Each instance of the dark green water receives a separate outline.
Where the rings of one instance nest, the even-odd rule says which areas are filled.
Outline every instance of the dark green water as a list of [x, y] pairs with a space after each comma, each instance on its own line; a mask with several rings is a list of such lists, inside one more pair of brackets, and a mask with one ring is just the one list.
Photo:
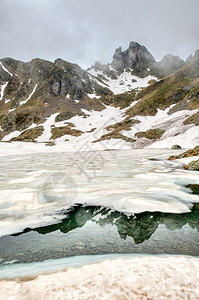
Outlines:
[[151, 213], [147, 212], [128, 217], [124, 213], [115, 212], [107, 208], [90, 206], [84, 207], [79, 204], [67, 212], [64, 220], [58, 224], [32, 229], [28, 228], [23, 232], [13, 235], [0, 237], [0, 252], [1, 264], [5, 264], [5, 261], [30, 262], [42, 261], [46, 259], [55, 258], [60, 258], [78, 255], [108, 254], [115, 253], [122, 253], [171, 254], [184, 254], [188, 255], [199, 256], [199, 204], [195, 204], [191, 213], [179, 214]]

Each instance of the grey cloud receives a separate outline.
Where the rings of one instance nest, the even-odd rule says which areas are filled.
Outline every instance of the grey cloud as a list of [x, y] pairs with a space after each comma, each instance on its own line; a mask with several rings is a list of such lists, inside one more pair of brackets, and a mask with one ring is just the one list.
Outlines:
[[198, 19], [199, 4], [199, 0], [169, 0], [165, 1], [151, 0], [141, 0], [137, 1], [133, 0], [25, 0], [0, 0], [0, 39], [1, 43], [0, 52], [0, 57], [4, 57], [8, 56], [27, 61], [35, 57], [39, 57], [52, 60], [58, 57], [77, 63], [84, 67], [88, 67], [97, 60], [104, 62], [110, 62], [115, 48], [121, 46], [126, 49], [130, 41], [134, 40], [146, 46], [156, 59], [160, 60], [164, 54], [171, 53], [185, 58], [194, 52], [199, 46], [199, 17]]

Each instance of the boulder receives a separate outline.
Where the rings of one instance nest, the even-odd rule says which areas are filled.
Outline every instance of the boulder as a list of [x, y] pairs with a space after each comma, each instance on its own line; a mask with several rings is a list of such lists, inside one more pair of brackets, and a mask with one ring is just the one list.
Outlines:
[[174, 150], [178, 150], [182, 149], [180, 145], [173, 145], [171, 149]]
[[189, 170], [199, 171], [199, 158], [198, 160], [190, 162], [188, 165], [188, 169], [186, 165], [185, 168]]

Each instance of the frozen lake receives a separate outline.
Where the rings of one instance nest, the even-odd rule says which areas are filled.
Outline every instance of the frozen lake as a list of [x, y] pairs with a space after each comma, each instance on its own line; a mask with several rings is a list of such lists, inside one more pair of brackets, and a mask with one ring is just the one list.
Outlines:
[[35, 153], [1, 155], [0, 160], [0, 249], [1, 269], [8, 263], [29, 263], [75, 256], [136, 253], [155, 254], [167, 253], [172, 254], [186, 254], [198, 256], [199, 242], [198, 225], [199, 221], [198, 195], [194, 195], [186, 186], [190, 184], [199, 184], [199, 176], [197, 172], [183, 170], [181, 161], [169, 161], [167, 157], [179, 151], [148, 149], [129, 150]]
[[136, 150], [75, 152], [25, 154], [25, 155], [0, 156], [0, 235], [19, 232], [27, 227], [35, 227], [55, 223], [64, 217], [61, 212], [77, 203], [92, 206], [108, 207], [115, 211], [123, 212], [129, 215], [146, 211], [158, 211], [168, 213], [182, 213], [189, 212], [193, 204], [199, 200], [197, 195], [191, 195], [185, 185], [192, 183], [199, 183], [199, 176], [197, 172], [184, 170], [180, 161], [168, 161], [167, 158], [175, 151], [164, 150], [140, 149]]

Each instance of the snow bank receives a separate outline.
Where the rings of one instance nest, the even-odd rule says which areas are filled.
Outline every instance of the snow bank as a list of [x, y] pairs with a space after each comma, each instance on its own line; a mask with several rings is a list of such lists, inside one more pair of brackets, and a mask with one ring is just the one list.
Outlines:
[[143, 256], [144, 257], [123, 258], [108, 260], [99, 263], [85, 265], [77, 268], [70, 268], [53, 274], [41, 275], [31, 280], [25, 281], [19, 281], [4, 280], [0, 282], [1, 299], [69, 299], [108, 299], [137, 299], [151, 299], [155, 300], [166, 299], [199, 299], [199, 289], [198, 285], [199, 277], [199, 258], [176, 256], [165, 257]]
[[[150, 129], [158, 128], [166, 131], [162, 136], [160, 140], [153, 142], [151, 139], [151, 143], [148, 147], [146, 141], [143, 145], [144, 147], [147, 146], [147, 148], [171, 148], [174, 144], [178, 144], [183, 148], [192, 148], [198, 144], [199, 144], [199, 132], [198, 127], [193, 124], [188, 125], [184, 125], [183, 122], [190, 116], [198, 112], [199, 110], [186, 110], [178, 111], [172, 114], [169, 114], [170, 109], [175, 105], [171, 105], [171, 106], [164, 110], [158, 110], [155, 116], [135, 116], [134, 118], [141, 122], [133, 125], [129, 131], [123, 131], [122, 134], [128, 137], [132, 138], [136, 138], [135, 135], [138, 132], [146, 131]], [[137, 142], [133, 143], [131, 147], [136, 147], [140, 144], [140, 139], [137, 139]]]
[[148, 146], [148, 148], [171, 148], [173, 145], [177, 144], [181, 146], [183, 148], [192, 148], [198, 145], [199, 143], [199, 130], [198, 126], [194, 126], [188, 129], [184, 132], [178, 135], [165, 137], [163, 136], [162, 135], [162, 139], [153, 143], [152, 145]]

